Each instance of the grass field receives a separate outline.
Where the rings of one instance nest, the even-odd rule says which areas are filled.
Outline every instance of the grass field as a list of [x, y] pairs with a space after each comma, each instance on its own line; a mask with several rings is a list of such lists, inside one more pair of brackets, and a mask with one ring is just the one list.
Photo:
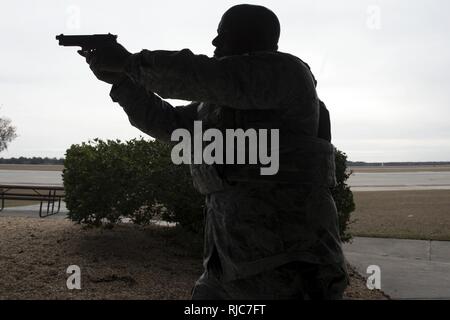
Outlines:
[[354, 221], [350, 226], [350, 231], [354, 236], [383, 237], [415, 239], [450, 240], [450, 190], [429, 190], [425, 191], [388, 191], [366, 192], [354, 192], [356, 210], [351, 216]]

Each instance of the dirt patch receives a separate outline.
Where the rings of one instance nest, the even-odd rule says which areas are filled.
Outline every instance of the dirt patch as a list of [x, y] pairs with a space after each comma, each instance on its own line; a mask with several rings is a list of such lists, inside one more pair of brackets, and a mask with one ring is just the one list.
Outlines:
[[[111, 229], [86, 229], [65, 220], [0, 217], [0, 299], [189, 299], [191, 289], [202, 271], [201, 250], [201, 239], [193, 245], [187, 245], [186, 237], [175, 228], [155, 227], [141, 227], [133, 225], [121, 225]], [[365, 288], [365, 281], [352, 271], [351, 284], [346, 293], [347, 297], [358, 299], [382, 299], [386, 297], [379, 292], [372, 292]], [[71, 265], [77, 265], [81, 268], [82, 278], [81, 282], [82, 290], [68, 290], [66, 286], [67, 277], [66, 270]]]
[[347, 265], [349, 276], [350, 274], [350, 285], [347, 289], [345, 295], [347, 299], [358, 300], [388, 300], [391, 298], [383, 292], [379, 290], [368, 290], [366, 284], [367, 279], [362, 276], [351, 266]]
[[350, 232], [355, 236], [381, 237], [434, 240], [450, 240], [450, 190], [428, 190], [424, 191], [388, 191], [366, 192], [354, 192], [354, 197], [356, 206], [356, 210], [351, 216], [354, 221], [350, 226]]
[[[1, 235], [0, 260], [0, 299], [68, 299], [72, 298], [81, 299], [187, 299], [194, 282], [201, 273], [201, 259], [192, 256], [190, 250], [179, 243], [173, 231], [167, 228], [155, 227], [142, 228], [129, 225], [119, 226], [111, 230], [103, 229], [85, 229], [66, 220], [43, 220], [31, 218], [0, 218]], [[67, 275], [66, 271], [69, 265], [79, 265], [82, 271], [82, 290], [69, 291], [66, 286]]]

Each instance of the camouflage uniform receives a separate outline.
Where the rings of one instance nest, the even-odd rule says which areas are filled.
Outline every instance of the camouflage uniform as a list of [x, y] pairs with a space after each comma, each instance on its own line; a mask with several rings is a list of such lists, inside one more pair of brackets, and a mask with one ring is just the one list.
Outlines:
[[[168, 141], [174, 129], [185, 128], [192, 132], [194, 120], [202, 120], [204, 129], [211, 128], [225, 129], [248, 128], [280, 129], [280, 170], [275, 176], [260, 176], [258, 165], [190, 165], [195, 187], [206, 196], [204, 272], [193, 290], [193, 299], [220, 298], [280, 298], [307, 297], [339, 298], [347, 283], [346, 270], [339, 237], [336, 207], [328, 188], [335, 183], [334, 148], [328, 141], [317, 138], [319, 127], [319, 101], [315, 88], [315, 81], [307, 65], [295, 56], [279, 52], [261, 52], [217, 59], [195, 54], [186, 49], [179, 51], [143, 51], [131, 57], [126, 68], [128, 78], [111, 88], [111, 98], [123, 107], [132, 125], [156, 138]], [[165, 98], [199, 101], [186, 106], [173, 107], [153, 93]], [[290, 290], [284, 288], [291, 283]]]

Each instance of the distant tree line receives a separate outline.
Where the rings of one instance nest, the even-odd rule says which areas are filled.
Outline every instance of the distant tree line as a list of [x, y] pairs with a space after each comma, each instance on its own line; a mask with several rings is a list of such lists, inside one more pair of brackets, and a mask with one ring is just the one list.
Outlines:
[[450, 162], [365, 162], [357, 161], [359, 162], [347, 161], [347, 166], [378, 166], [429, 166], [450, 165]]
[[32, 158], [24, 157], [20, 157], [18, 158], [0, 158], [0, 164], [36, 164], [57, 165], [61, 165], [65, 162], [63, 158], [58, 159], [57, 157], [51, 158], [45, 157], [46, 158], [38, 157], [30, 157]]

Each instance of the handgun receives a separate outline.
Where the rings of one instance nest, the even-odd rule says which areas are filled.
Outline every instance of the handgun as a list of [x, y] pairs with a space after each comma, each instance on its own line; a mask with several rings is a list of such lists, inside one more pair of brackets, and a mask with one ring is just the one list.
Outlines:
[[81, 35], [67, 35], [61, 34], [55, 37], [59, 42], [59, 46], [78, 46], [82, 48], [82, 50], [99, 49], [97, 48], [107, 47], [117, 43], [117, 36], [110, 33], [106, 34]]

